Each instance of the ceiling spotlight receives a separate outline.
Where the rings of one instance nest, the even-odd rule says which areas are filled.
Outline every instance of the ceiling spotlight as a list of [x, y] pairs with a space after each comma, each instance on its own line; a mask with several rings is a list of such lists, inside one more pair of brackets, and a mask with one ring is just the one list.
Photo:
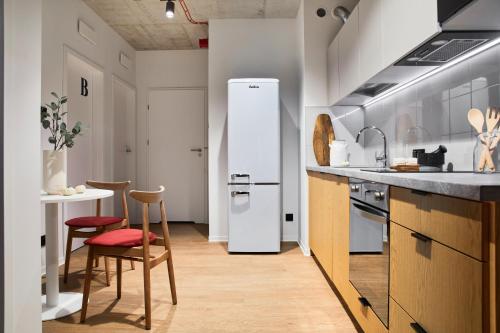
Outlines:
[[166, 17], [168, 18], [172, 18], [174, 17], [175, 5], [173, 1], [174, 0], [167, 0], [166, 7]]

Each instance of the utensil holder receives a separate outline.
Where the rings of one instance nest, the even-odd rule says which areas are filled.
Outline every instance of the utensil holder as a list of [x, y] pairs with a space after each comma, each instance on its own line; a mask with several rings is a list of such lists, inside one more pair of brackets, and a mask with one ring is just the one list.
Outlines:
[[[490, 134], [486, 132], [480, 134], [476, 137], [476, 141], [473, 153], [473, 169], [475, 173], [492, 173], [496, 171], [496, 167], [498, 164], [498, 158], [496, 153], [496, 149], [498, 142], [498, 133]], [[494, 167], [494, 168], [489, 167], [487, 160], [483, 161], [483, 158], [487, 158], [487, 155], [482, 154], [488, 154], [491, 158], [491, 161]], [[489, 143], [489, 147], [488, 151], [485, 151], [487, 142]]]

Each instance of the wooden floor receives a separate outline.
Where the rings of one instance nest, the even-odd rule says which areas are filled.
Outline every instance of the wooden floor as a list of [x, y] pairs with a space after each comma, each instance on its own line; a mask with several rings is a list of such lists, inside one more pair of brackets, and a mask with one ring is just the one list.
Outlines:
[[[312, 258], [303, 256], [296, 244], [284, 243], [280, 255], [228, 255], [225, 243], [211, 243], [207, 242], [208, 226], [189, 224], [171, 224], [170, 228], [178, 298], [178, 303], [175, 307], [171, 303], [166, 263], [159, 265], [152, 272], [152, 332], [201, 332], [205, 333], [242, 332], [301, 332], [314, 333], [329, 332], [340, 333], [357, 331]], [[144, 332], [143, 284], [141, 266], [136, 263], [136, 270], [131, 272], [129, 263], [124, 263], [122, 300], [116, 300], [116, 283], [113, 260], [112, 286], [106, 288], [102, 259], [100, 267], [96, 269], [92, 286], [86, 324], [79, 324], [79, 313], [53, 321], [43, 322], [43, 332], [50, 333], [116, 332], [120, 333]], [[67, 291], [81, 291], [84, 274], [83, 269], [87, 251], [84, 247], [73, 254], [68, 285], [61, 288]], [[63, 267], [59, 270], [62, 278]]]

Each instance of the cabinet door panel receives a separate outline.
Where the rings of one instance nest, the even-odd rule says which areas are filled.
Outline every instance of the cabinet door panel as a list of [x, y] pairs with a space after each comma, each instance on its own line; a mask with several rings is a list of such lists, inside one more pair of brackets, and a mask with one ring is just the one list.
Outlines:
[[333, 192], [329, 183], [332, 176], [324, 174], [312, 173], [309, 178], [310, 190], [309, 204], [310, 218], [310, 231], [309, 240], [311, 249], [327, 275], [331, 278], [332, 274], [332, 229], [333, 225], [332, 221], [333, 211]]
[[413, 318], [428, 332], [444, 332], [465, 333], [482, 332], [482, 281], [483, 263], [456, 251], [435, 241], [421, 240], [412, 236], [412, 231], [395, 223], [391, 223], [390, 293], [392, 298]]
[[345, 289], [349, 282], [349, 199], [349, 192], [348, 179], [345, 177], [337, 177], [337, 180], [332, 184], [334, 187], [333, 199], [335, 203], [333, 218], [333, 256], [332, 279], [334, 283], [341, 292]]
[[340, 90], [339, 83], [340, 85], [339, 74], [339, 39], [335, 38], [330, 45], [328, 49], [328, 99], [329, 105], [332, 105], [338, 101], [340, 96]]
[[439, 28], [437, 14], [437, 0], [383, 0], [382, 15], [382, 43], [381, 47], [383, 52], [383, 66], [386, 67], [392, 64], [423, 42], [439, 32]]
[[345, 25], [343, 26], [338, 35], [339, 41], [339, 59], [340, 97], [342, 98], [354, 91], [360, 84], [360, 75], [359, 40], [358, 17], [359, 10], [356, 6]]
[[483, 239], [486, 239], [486, 233], [488, 224], [487, 217], [487, 208], [484, 203], [428, 193], [419, 194], [403, 188], [391, 187], [391, 197], [390, 201], [391, 215], [391, 220], [397, 223], [460, 251], [480, 260], [483, 260]]
[[371, 78], [376, 74], [383, 69], [382, 50], [381, 46], [382, 40], [382, 2], [385, 0], [361, 0], [358, 5], [359, 9], [359, 33], [360, 55], [360, 69], [361, 81], [365, 82]]

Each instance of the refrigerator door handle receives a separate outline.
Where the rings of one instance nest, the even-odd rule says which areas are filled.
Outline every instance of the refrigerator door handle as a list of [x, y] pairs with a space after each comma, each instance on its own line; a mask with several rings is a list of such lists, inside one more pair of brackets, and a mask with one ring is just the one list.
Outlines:
[[237, 178], [246, 178], [250, 179], [250, 175], [248, 174], [231, 174], [231, 179], [233, 180]]
[[235, 197], [239, 195], [248, 195], [249, 197], [250, 193], [251, 192], [245, 191], [232, 191], [231, 193], [231, 197]]

